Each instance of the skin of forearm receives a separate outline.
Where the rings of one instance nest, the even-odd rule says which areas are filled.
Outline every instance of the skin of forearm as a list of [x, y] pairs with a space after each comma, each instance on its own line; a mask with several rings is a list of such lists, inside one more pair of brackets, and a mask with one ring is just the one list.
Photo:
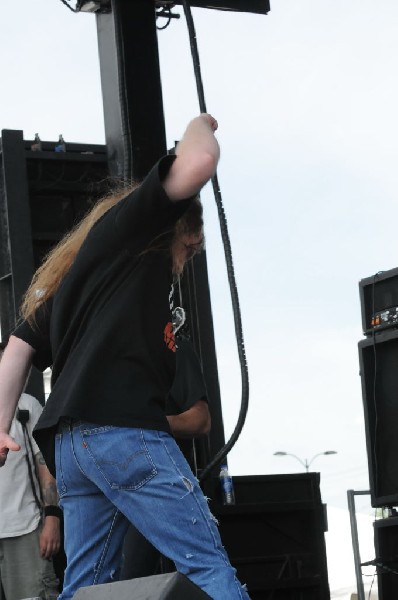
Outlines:
[[[49, 559], [60, 550], [60, 520], [58, 516], [49, 515], [44, 518], [43, 524], [40, 535], [40, 551], [42, 558]], [[58, 497], [55, 479], [53, 478], [46, 465], [42, 455], [39, 451], [35, 456], [35, 461], [37, 468], [44, 506], [54, 506], [58, 505]]]
[[190, 122], [184, 134], [182, 139], [177, 146], [176, 151], [177, 156], [184, 154], [185, 152], [189, 152], [189, 153], [198, 151], [207, 153], [213, 157], [217, 164], [220, 154], [220, 150], [218, 142], [214, 135], [213, 129], [211, 125], [211, 120], [210, 116], [204, 114], [197, 117]]
[[34, 352], [30, 346], [12, 335], [6, 349], [3, 354], [0, 364], [0, 431], [8, 434], [18, 401], [24, 388], [31, 364], [31, 359]]
[[209, 180], [215, 174], [220, 152], [218, 143], [214, 133], [218, 126], [216, 120], [210, 115], [204, 114], [197, 117], [190, 122], [181, 140], [176, 149], [176, 158], [162, 184], [170, 200], [174, 202], [196, 195]]
[[168, 421], [173, 434], [177, 438], [185, 439], [189, 438], [205, 436], [209, 433], [211, 425], [211, 419], [207, 403], [203, 401], [198, 401], [192, 408], [180, 414], [167, 416]]
[[43, 499], [44, 506], [58, 505], [58, 495], [55, 480], [49, 471], [46, 465], [43, 457], [40, 451], [39, 453], [35, 455], [35, 459], [38, 473], [41, 490]]

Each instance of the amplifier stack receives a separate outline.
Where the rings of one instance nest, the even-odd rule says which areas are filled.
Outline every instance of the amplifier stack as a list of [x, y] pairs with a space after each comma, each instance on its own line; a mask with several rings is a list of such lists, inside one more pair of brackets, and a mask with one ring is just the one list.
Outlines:
[[380, 600], [390, 600], [398, 598], [398, 519], [395, 507], [398, 506], [398, 268], [388, 271], [380, 272], [359, 282], [363, 332], [365, 337], [358, 345], [365, 423], [366, 441], [372, 507], [387, 507], [390, 517], [374, 521], [375, 546], [379, 596]]

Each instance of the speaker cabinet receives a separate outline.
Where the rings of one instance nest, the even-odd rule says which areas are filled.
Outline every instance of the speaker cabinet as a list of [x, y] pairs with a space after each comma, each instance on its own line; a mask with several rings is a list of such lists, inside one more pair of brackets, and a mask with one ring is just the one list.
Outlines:
[[188, 600], [210, 600], [210, 596], [201, 590], [182, 574], [174, 572], [165, 574], [112, 583], [80, 588], [73, 597], [73, 600]]
[[359, 356], [365, 423], [365, 427], [372, 507], [377, 507], [398, 505], [398, 471], [397, 467], [398, 447], [398, 330], [389, 330], [359, 342]]
[[390, 600], [398, 598], [398, 517], [392, 517], [375, 521], [374, 526], [375, 545], [376, 555], [379, 600]]
[[[35, 271], [44, 257], [76, 223], [87, 211], [97, 199], [107, 191], [108, 171], [106, 146], [100, 145], [74, 144], [68, 143], [66, 152], [54, 152], [55, 142], [42, 142], [42, 151], [31, 151], [33, 140], [23, 140], [23, 131], [3, 130], [0, 142], [0, 213], [5, 217], [0, 219], [0, 316], [2, 339], [6, 340], [15, 327], [18, 320], [18, 307]], [[44, 403], [43, 377], [41, 372], [33, 368], [28, 384], [27, 391]]]
[[398, 267], [391, 270], [377, 273], [373, 276], [362, 279], [359, 283], [360, 300], [361, 304], [362, 324], [363, 331], [365, 335], [370, 335], [375, 331], [381, 331], [386, 329], [398, 327]]
[[321, 502], [319, 473], [304, 473], [293, 475], [271, 475], [239, 476], [233, 478], [236, 501], [235, 505], [222, 506], [219, 481], [215, 479], [207, 483], [205, 490], [206, 495], [214, 499], [209, 506], [219, 522], [220, 534], [232, 564], [237, 570], [238, 577], [242, 584], [246, 583], [251, 600], [326, 600], [330, 600], [324, 533], [327, 529], [325, 506]]

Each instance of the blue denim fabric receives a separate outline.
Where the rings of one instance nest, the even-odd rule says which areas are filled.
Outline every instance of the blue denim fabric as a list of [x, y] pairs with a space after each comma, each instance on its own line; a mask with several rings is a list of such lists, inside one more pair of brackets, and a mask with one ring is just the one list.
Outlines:
[[217, 526], [197, 481], [172, 436], [164, 432], [79, 423], [57, 434], [56, 451], [57, 485], [65, 520], [65, 542], [68, 564], [65, 574], [64, 589], [58, 600], [69, 600], [78, 588], [117, 580], [121, 562], [122, 543], [129, 521], [163, 554], [175, 562], [177, 570], [185, 575], [215, 600], [249, 600], [248, 594], [238, 581], [221, 542]]

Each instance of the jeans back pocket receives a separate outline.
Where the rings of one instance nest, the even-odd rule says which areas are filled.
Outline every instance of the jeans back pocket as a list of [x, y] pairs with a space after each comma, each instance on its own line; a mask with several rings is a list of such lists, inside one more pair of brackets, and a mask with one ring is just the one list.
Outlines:
[[83, 441], [83, 445], [90, 455], [95, 465], [112, 489], [127, 489], [134, 490], [140, 488], [157, 474], [156, 468], [147, 448], [140, 429], [82, 424], [80, 430]]

